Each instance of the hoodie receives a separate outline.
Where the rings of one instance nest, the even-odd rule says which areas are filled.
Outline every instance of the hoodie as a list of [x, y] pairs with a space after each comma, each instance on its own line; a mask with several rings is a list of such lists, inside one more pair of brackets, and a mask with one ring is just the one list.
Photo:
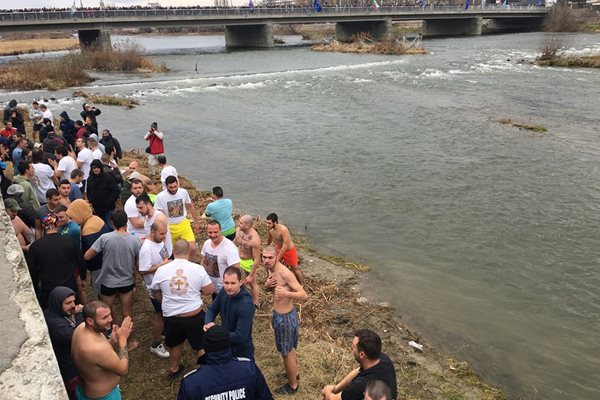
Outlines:
[[[110, 229], [106, 225], [102, 219], [94, 215], [90, 206], [84, 199], [77, 199], [70, 204], [66, 212], [69, 217], [81, 227], [81, 239], [82, 253], [84, 254], [102, 234], [110, 232]], [[86, 276], [86, 269], [91, 271], [100, 269], [102, 265], [102, 255], [100, 254], [90, 260], [84, 262], [85, 268], [80, 269], [80, 276], [83, 281]]]
[[71, 358], [71, 339], [76, 326], [83, 322], [83, 317], [81, 313], [74, 314], [74, 321], [65, 314], [62, 305], [66, 298], [75, 294], [70, 288], [59, 286], [51, 290], [48, 301], [48, 306], [44, 311], [44, 315], [52, 344], [59, 366], [62, 377], [64, 381], [68, 381], [77, 375], [77, 371]]
[[61, 120], [60, 123], [60, 129], [62, 133], [64, 139], [74, 148], [75, 136], [75, 130], [74, 121], [71, 119], [66, 111], [60, 113]]
[[[94, 215], [103, 216], [108, 212], [115, 209], [115, 203], [119, 196], [120, 191], [117, 183], [113, 175], [104, 171], [102, 162], [96, 159], [91, 162], [91, 168], [89, 176], [87, 180], [87, 193], [88, 199], [91, 203], [94, 209]], [[96, 175], [93, 171], [94, 167], [100, 167], [100, 173]]]
[[84, 102], [82, 106], [83, 110], [80, 114], [81, 117], [84, 122], [86, 117], [90, 118], [92, 122], [92, 126], [97, 130], [97, 126], [96, 116], [100, 115], [101, 111], [100, 110], [95, 108], [88, 111], [86, 110], [86, 106], [89, 104]]
[[242, 285], [239, 293], [232, 297], [229, 297], [224, 289], [220, 290], [216, 298], [207, 309], [205, 317], [205, 323], [213, 322], [218, 314], [221, 314], [222, 326], [229, 331], [233, 355], [239, 357], [254, 358], [254, 348], [252, 340], [252, 323], [255, 312], [255, 307], [253, 303], [251, 295], [245, 285]]
[[29, 179], [22, 175], [18, 175], [13, 178], [13, 182], [20, 185], [24, 188], [24, 192], [21, 196], [23, 200], [31, 205], [35, 209], [39, 208], [40, 206], [39, 200], [38, 200], [32, 185]]
[[114, 158], [118, 163], [118, 160], [122, 158], [122, 150], [119, 141], [115, 138], [114, 138], [110, 132], [106, 137], [104, 136], [100, 139], [99, 144], [103, 145], [104, 147], [111, 146], [115, 149], [116, 153]]
[[177, 400], [202, 400], [212, 398], [219, 399], [224, 398], [242, 398], [260, 400], [272, 400], [273, 397], [262, 373], [254, 361], [244, 358], [237, 359], [232, 356], [231, 348], [217, 352], [208, 352], [206, 356], [207, 364], [201, 368], [187, 374], [181, 382]]

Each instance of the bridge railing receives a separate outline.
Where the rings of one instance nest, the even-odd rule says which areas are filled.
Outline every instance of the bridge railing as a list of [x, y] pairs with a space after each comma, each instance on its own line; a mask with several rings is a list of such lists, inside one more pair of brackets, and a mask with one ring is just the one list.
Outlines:
[[376, 10], [372, 7], [323, 7], [321, 11], [317, 12], [311, 7], [276, 7], [272, 8], [256, 7], [252, 10], [248, 7], [226, 8], [215, 8], [209, 7], [205, 8], [143, 9], [117, 9], [62, 11], [50, 11], [0, 12], [0, 21], [71, 20], [88, 19], [160, 17], [164, 18], [179, 17], [208, 17], [250, 15], [256, 16], [275, 15], [304, 15], [359, 14], [428, 13], [477, 13], [483, 11], [497, 13], [508, 13], [518, 11], [534, 11], [545, 10], [544, 6], [528, 5], [513, 5], [502, 7], [495, 5], [470, 7], [467, 11], [463, 6], [438, 6], [428, 5], [424, 7], [416, 6], [381, 6]]

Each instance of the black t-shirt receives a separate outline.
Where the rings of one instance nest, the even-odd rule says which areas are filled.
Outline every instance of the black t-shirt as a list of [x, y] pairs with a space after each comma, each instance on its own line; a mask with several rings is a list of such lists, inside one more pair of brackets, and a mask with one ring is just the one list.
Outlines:
[[373, 380], [380, 380], [387, 384], [391, 391], [392, 399], [396, 399], [397, 395], [396, 376], [394, 365], [389, 357], [385, 354], [381, 353], [379, 363], [369, 369], [360, 371], [356, 378], [354, 378], [348, 387], [342, 391], [341, 396], [342, 400], [362, 400], [364, 397], [364, 393], [367, 383]]

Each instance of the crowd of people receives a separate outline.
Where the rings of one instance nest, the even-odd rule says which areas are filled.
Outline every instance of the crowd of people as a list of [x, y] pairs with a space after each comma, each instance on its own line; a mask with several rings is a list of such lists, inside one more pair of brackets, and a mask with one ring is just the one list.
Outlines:
[[[308, 298], [291, 233], [274, 212], [267, 216], [268, 237], [261, 238], [249, 214], [234, 220], [232, 200], [226, 198], [222, 186], [212, 188], [212, 201], [203, 210], [197, 209], [188, 191], [180, 186], [176, 168], [166, 162], [164, 136], [155, 121], [144, 135], [150, 176], [143, 175], [136, 160], [123, 169], [119, 164], [123, 156], [119, 141], [105, 128], [98, 137], [100, 109], [84, 103], [80, 121], [72, 121], [64, 110], [57, 125], [46, 104], [31, 103], [31, 135], [26, 135], [26, 119], [16, 100], [10, 100], [4, 111], [4, 128], [0, 133], [0, 189], [17, 239], [25, 255], [38, 300], [44, 313], [59, 366], [70, 399], [121, 399], [119, 381], [129, 370], [129, 352], [140, 345], [131, 337], [134, 322], [133, 301], [137, 274], [141, 277], [152, 312], [151, 326], [137, 326], [151, 332], [150, 353], [169, 361], [165, 376], [170, 379], [180, 376], [185, 368], [181, 360], [186, 340], [192, 348], [199, 367], [181, 379], [178, 400], [214, 399], [273, 399], [273, 395], [254, 357], [253, 322], [260, 300], [259, 283], [272, 295], [272, 324], [277, 352], [281, 355], [286, 383], [272, 391], [278, 395], [294, 395], [299, 391], [300, 377], [297, 356], [300, 323], [295, 304]], [[396, 373], [391, 359], [381, 351], [381, 338], [370, 329], [356, 331], [351, 351], [359, 366], [339, 382], [324, 387], [321, 394], [325, 400], [396, 399]], [[196, 247], [196, 234], [201, 228], [201, 220], [205, 220], [207, 241]], [[258, 283], [257, 271], [264, 266], [267, 280]], [[203, 295], [213, 298], [206, 305]]]

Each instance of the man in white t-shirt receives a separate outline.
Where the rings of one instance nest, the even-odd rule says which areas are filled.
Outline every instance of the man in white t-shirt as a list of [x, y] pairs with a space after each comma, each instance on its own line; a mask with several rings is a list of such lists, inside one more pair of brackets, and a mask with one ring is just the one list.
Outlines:
[[[136, 198], [136, 204], [138, 212], [144, 217], [144, 226], [146, 231], [150, 232], [151, 227], [154, 222], [163, 222], [168, 229], [169, 225], [168, 220], [164, 213], [155, 209], [148, 194], [144, 193]], [[173, 250], [173, 244], [171, 238], [170, 230], [167, 229], [165, 243], [169, 257], [171, 257]]]
[[[77, 168], [81, 170], [84, 174], [83, 181], [87, 181], [90, 171], [91, 163], [94, 159], [91, 150], [87, 148], [87, 140], [83, 137], [77, 139], [75, 143], [76, 147], [78, 151], [77, 158]], [[84, 188], [85, 190], [85, 183]]]
[[240, 259], [238, 250], [234, 243], [222, 235], [221, 230], [221, 226], [218, 221], [211, 220], [207, 226], [208, 240], [206, 240], [201, 251], [202, 259], [201, 263], [204, 267], [215, 287], [215, 295], [223, 288], [223, 276], [225, 269], [232, 266], [240, 269]]
[[95, 138], [91, 137], [88, 140], [88, 145], [90, 150], [91, 150], [93, 158], [96, 159], [100, 160], [103, 154], [102, 150], [99, 148], [99, 144], [97, 140]]
[[168, 377], [175, 377], [183, 371], [183, 365], [179, 364], [185, 340], [189, 342], [192, 348], [197, 351], [197, 357], [201, 356], [203, 352], [203, 335], [204, 317], [203, 304], [201, 295], [211, 295], [214, 291], [214, 286], [203, 267], [188, 260], [190, 243], [182, 239], [174, 242], [174, 261], [164, 265], [156, 271], [151, 284], [152, 294], [157, 301], [161, 303], [164, 318], [165, 334], [165, 342], [170, 352], [170, 359]]
[[55, 189], [58, 185], [59, 181], [56, 179], [53, 168], [42, 162], [43, 154], [43, 150], [40, 148], [36, 148], [32, 153], [32, 164], [34, 169], [35, 175], [34, 179], [32, 181], [35, 193], [41, 205], [45, 204], [47, 202], [46, 197], [46, 192], [50, 189]]
[[156, 158], [158, 163], [161, 170], [160, 174], [160, 178], [162, 185], [162, 189], [164, 190], [166, 189], [166, 185], [165, 181], [168, 176], [174, 176], [178, 179], [178, 173], [176, 169], [171, 165], [167, 163], [166, 155], [158, 155]]
[[144, 187], [142, 181], [139, 179], [131, 179], [131, 195], [125, 203], [124, 210], [128, 217], [127, 228], [129, 232], [141, 240], [143, 240], [147, 237], [149, 232], [144, 225], [145, 218], [140, 214], [136, 206], [136, 198], [144, 193]]
[[[188, 193], [184, 188], [179, 188], [179, 184], [177, 178], [173, 176], [168, 176], [165, 181], [167, 188], [157, 195], [155, 203], [156, 209], [164, 213], [167, 217], [169, 221], [169, 225], [172, 241], [175, 242], [180, 239], [186, 240], [190, 245], [190, 260], [194, 260], [196, 256], [195, 236], [191, 226], [190, 220], [187, 218], [188, 212], [193, 217], [195, 217], [196, 212]], [[200, 226], [200, 222], [199, 218], [195, 218], [194, 222], [194, 229], [199, 230]]]
[[163, 318], [161, 305], [152, 295], [151, 289], [152, 281], [156, 271], [164, 265], [170, 262], [168, 252], [165, 243], [169, 225], [165, 222], [157, 221], [152, 225], [147, 238], [143, 243], [139, 255], [139, 271], [143, 278], [144, 283], [149, 294], [151, 302], [155, 311], [154, 313], [152, 327], [152, 341], [150, 351], [154, 354], [162, 358], [169, 358], [169, 353], [164, 347], [161, 342], [161, 336], [163, 329]]
[[68, 150], [66, 146], [58, 146], [55, 150], [55, 155], [58, 161], [58, 165], [55, 169], [55, 173], [58, 179], [70, 179], [72, 171], [78, 168], [75, 159], [69, 155]]

